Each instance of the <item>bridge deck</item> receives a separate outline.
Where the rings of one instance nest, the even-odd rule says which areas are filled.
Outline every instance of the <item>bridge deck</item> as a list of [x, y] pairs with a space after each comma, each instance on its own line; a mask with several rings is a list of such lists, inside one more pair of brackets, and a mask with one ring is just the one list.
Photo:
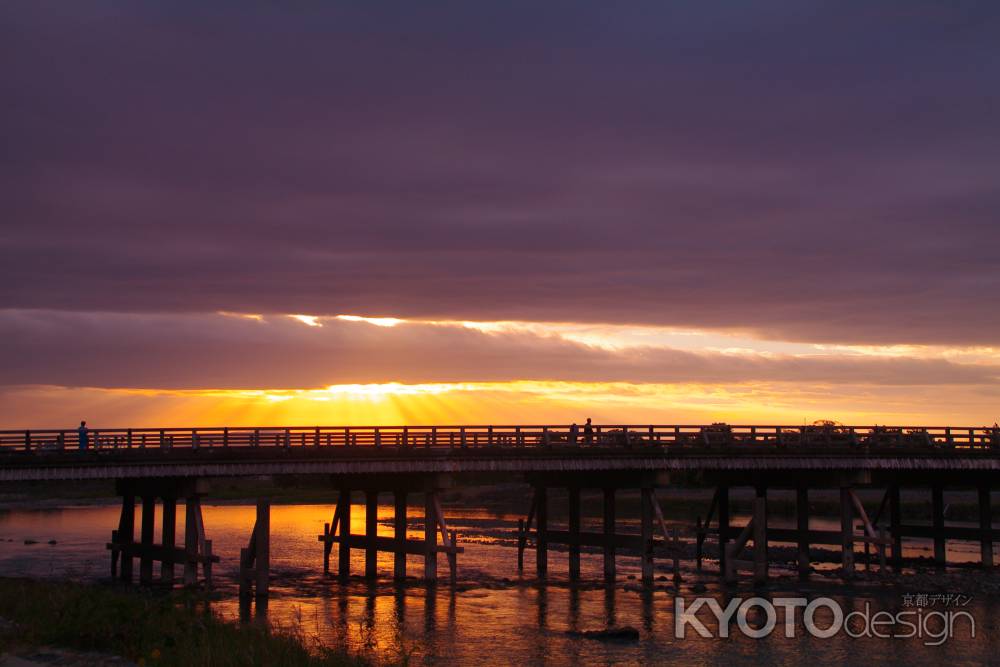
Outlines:
[[[942, 448], [1000, 446], [1000, 427], [906, 426], [776, 425], [594, 425], [589, 431], [585, 425], [565, 425], [495, 425], [283, 427], [135, 428], [93, 429], [88, 431], [89, 444], [98, 448], [264, 447], [319, 446], [380, 446], [470, 448], [501, 446], [525, 447], [556, 444], [629, 444], [682, 445], [743, 443], [769, 445], [818, 445], [845, 444], [874, 446], [931, 445]], [[0, 430], [0, 451], [15, 449], [27, 450], [72, 447], [78, 443], [77, 429], [29, 429], [25, 430]]]
[[117, 478], [227, 476], [280, 474], [507, 473], [630, 471], [758, 471], [885, 470], [1000, 471], [1000, 432], [996, 427], [734, 426], [716, 424], [707, 426], [595, 425], [591, 430], [561, 426], [461, 426], [102, 429], [87, 432], [87, 451], [79, 450], [79, 434], [74, 430], [0, 431], [0, 481]]

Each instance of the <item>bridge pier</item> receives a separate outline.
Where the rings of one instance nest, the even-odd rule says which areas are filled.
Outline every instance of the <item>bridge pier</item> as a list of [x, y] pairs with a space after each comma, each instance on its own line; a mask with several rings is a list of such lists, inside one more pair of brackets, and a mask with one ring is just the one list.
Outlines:
[[259, 498], [256, 505], [256, 520], [247, 547], [241, 549], [240, 555], [239, 592], [241, 604], [245, 606], [249, 604], [252, 592], [256, 600], [259, 610], [265, 606], [269, 596], [270, 534], [270, 500], [266, 498]]
[[[656, 482], [665, 482], [666, 476], [644, 474], [637, 477], [580, 474], [571, 477], [567, 483], [566, 475], [554, 476], [529, 476], [528, 482], [533, 486], [532, 500], [526, 519], [519, 520], [517, 538], [519, 572], [524, 569], [524, 552], [527, 548], [529, 538], [533, 538], [536, 558], [536, 576], [542, 580], [548, 575], [548, 549], [550, 544], [566, 545], [568, 555], [568, 578], [572, 581], [580, 579], [582, 546], [599, 547], [602, 554], [604, 579], [614, 581], [617, 569], [615, 560], [617, 549], [627, 547], [639, 556], [643, 582], [651, 583], [654, 575], [654, 555], [657, 549], [667, 548], [676, 553], [676, 544], [671, 543], [663, 516], [655, 495]], [[638, 535], [616, 533], [616, 490], [629, 487], [637, 489], [640, 497], [640, 531]], [[601, 532], [585, 532], [581, 530], [581, 490], [585, 488], [601, 489], [603, 501], [603, 523]], [[558, 486], [567, 488], [567, 530], [552, 530], [549, 526], [549, 489]], [[654, 525], [658, 525], [663, 536], [660, 540], [654, 538]]]
[[984, 482], [980, 482], [977, 489], [979, 512], [980, 543], [981, 551], [981, 564], [987, 568], [992, 568], [994, 563], [993, 548], [992, 525], [991, 490], [988, 484]]
[[148, 585], [152, 583], [153, 573], [153, 556], [152, 552], [155, 526], [156, 497], [145, 494], [142, 499], [141, 532], [140, 571], [140, 584]]
[[[738, 571], [743, 568], [752, 570], [755, 585], [765, 583], [768, 577], [767, 544], [768, 536], [766, 502], [766, 486], [756, 485], [755, 490], [750, 521], [739, 532], [734, 541], [725, 546], [725, 566], [720, 569], [726, 584], [736, 584]], [[752, 560], [744, 560], [739, 557], [746, 546], [751, 539], [753, 543]]]
[[939, 483], [933, 483], [931, 488], [932, 504], [933, 539], [934, 549], [934, 562], [937, 567], [942, 568], [946, 565], [946, 539], [944, 527], [944, 515], [943, 486]]
[[[197, 566], [202, 565], [205, 583], [209, 588], [212, 583], [212, 564], [220, 559], [212, 553], [212, 541], [205, 538], [200, 502], [206, 486], [199, 480], [172, 478], [152, 478], [148, 479], [120, 480], [116, 485], [116, 490], [123, 500], [118, 529], [112, 531], [111, 540], [106, 546], [111, 553], [111, 568], [112, 578], [127, 582], [133, 581], [134, 558], [139, 557], [139, 583], [145, 585], [153, 584], [154, 563], [160, 561], [160, 583], [171, 586], [174, 581], [174, 565], [183, 562], [185, 570], [184, 584], [190, 586], [197, 585]], [[178, 498], [184, 498], [186, 508], [185, 549], [176, 548], [176, 503]], [[162, 517], [161, 544], [155, 544], [156, 501], [162, 499]], [[135, 499], [141, 497], [142, 507], [139, 543], [135, 543]]]
[[395, 490], [394, 496], [394, 579], [398, 581], [404, 580], [406, 576], [406, 555], [405, 544], [407, 537], [407, 490]]
[[850, 580], [854, 577], [854, 540], [853, 511], [850, 493], [850, 487], [842, 486], [840, 490], [841, 534], [841, 544], [842, 578]]
[[[351, 517], [351, 490], [343, 486], [339, 491], [338, 498], [332, 522], [324, 524], [324, 533], [318, 538], [324, 543], [323, 566], [324, 574], [330, 574], [330, 557], [334, 544], [338, 544], [338, 576], [343, 582], [349, 577], [350, 569]], [[335, 539], [336, 535], [340, 539]]]
[[892, 549], [893, 567], [897, 573], [901, 571], [903, 559], [902, 548], [901, 513], [901, 496], [899, 483], [894, 480], [890, 484], [888, 490], [889, 496], [890, 518], [890, 531], [892, 542]]
[[[341, 509], [339, 527], [342, 538], [338, 546], [338, 575], [341, 581], [346, 581], [350, 573], [350, 553], [352, 532], [351, 505], [351, 495], [352, 491], [348, 488], [344, 488], [340, 492], [338, 500], [338, 508]], [[334, 526], [330, 530], [337, 530]], [[336, 526], [336, 515], [334, 521]]]
[[580, 532], [580, 487], [573, 486], [568, 489], [569, 514], [568, 518], [569, 546], [569, 578], [574, 581], [580, 578], [581, 555]]
[[754, 557], [754, 583], [762, 584], [767, 582], [769, 573], [768, 560], [767, 511], [767, 488], [763, 486], [756, 486], [755, 491], [753, 523]]
[[[135, 504], [135, 495], [129, 490], [122, 494], [122, 506], [118, 531], [112, 531], [112, 543], [118, 543], [127, 548], [120, 550], [112, 550], [111, 574], [113, 579], [118, 578], [123, 581], [131, 582], [133, 575], [133, 566], [134, 562], [131, 547], [134, 542]], [[120, 573], [118, 569], [119, 556], [121, 561]]]
[[[424, 564], [423, 578], [427, 581], [437, 581], [437, 555], [444, 552], [448, 560], [450, 578], [453, 582], [457, 577], [457, 554], [465, 550], [457, 545], [457, 533], [448, 528], [440, 503], [439, 492], [450, 485], [450, 477], [437, 475], [427, 476], [403, 475], [391, 485], [394, 501], [393, 537], [378, 537], [378, 494], [385, 489], [385, 477], [357, 476], [340, 480], [341, 488], [332, 523], [325, 524], [323, 534], [317, 537], [324, 545], [324, 573], [330, 572], [330, 557], [334, 544], [338, 545], [338, 578], [345, 582], [350, 576], [350, 549], [363, 549], [365, 553], [365, 578], [376, 579], [378, 552], [385, 551], [393, 553], [393, 579], [405, 579], [407, 570], [406, 555], [423, 556]], [[413, 491], [422, 492], [424, 499], [424, 539], [410, 539], [407, 535], [407, 497]], [[365, 532], [362, 536], [351, 533], [351, 488], [365, 488]]]
[[615, 531], [615, 488], [606, 486], [603, 490], [603, 534], [604, 539], [603, 550], [603, 566], [604, 578], [609, 581], [614, 581], [616, 576], [615, 543], [614, 539]]
[[797, 544], [798, 554], [798, 575], [800, 580], [808, 580], [811, 570], [809, 532], [809, 498], [808, 487], [800, 483], [796, 489], [796, 513], [798, 536]]
[[547, 575], [549, 534], [548, 527], [548, 499], [547, 488], [543, 486], [538, 486], [535, 491], [536, 505], [536, 521], [537, 525], [536, 538], [536, 573], [539, 578], [543, 578]]
[[365, 577], [369, 579], [375, 579], [377, 576], [377, 559], [378, 551], [376, 542], [377, 536], [378, 516], [377, 518], [378, 506], [378, 490], [369, 490], [365, 492], [366, 507], [365, 520], [366, 525], [365, 542]]
[[722, 485], [717, 488], [718, 535], [718, 549], [720, 564], [720, 570], [724, 572], [726, 567], [727, 555], [727, 550], [730, 534], [730, 510], [729, 485]]
[[426, 491], [424, 495], [424, 540], [423, 544], [424, 576], [424, 581], [436, 581], [437, 575], [437, 525], [438, 517], [435, 505], [434, 491]]
[[651, 486], [645, 485], [640, 488], [640, 546], [641, 576], [643, 582], [647, 583], [653, 581], [653, 528], [652, 523], [653, 511], [652, 507], [653, 499]]
[[[952, 540], [979, 542], [981, 567], [994, 568], [994, 542], [1000, 538], [1000, 530], [992, 525], [992, 481], [988, 475], [970, 475], [962, 470], [947, 474], [919, 471], [895, 471], [874, 477], [862, 472], [806, 473], [791, 488], [780, 474], [758, 476], [751, 520], [742, 530], [734, 528], [725, 529], [720, 515], [718, 534], [720, 545], [735, 538], [720, 554], [720, 574], [728, 581], [735, 582], [737, 570], [751, 570], [759, 582], [770, 563], [765, 551], [772, 542], [796, 545], [798, 577], [807, 580], [811, 571], [811, 549], [819, 545], [839, 548], [840, 577], [849, 581], [857, 576], [857, 544], [864, 545], [865, 570], [872, 570], [871, 546], [875, 548], [879, 574], [887, 575], [890, 567], [898, 574], [906, 561], [903, 555], [904, 539], [911, 538], [930, 540], [934, 547], [932, 562], [935, 568], [949, 567], [947, 545]], [[761, 487], [790, 488], [795, 492], [796, 528], [766, 528], [766, 502]], [[836, 510], [840, 524], [838, 530], [815, 530], [810, 527], [809, 493], [813, 490], [834, 491], [838, 499]], [[970, 494], [978, 509], [978, 521], [975, 527], [950, 525], [945, 519], [945, 490], [957, 487]], [[901, 500], [904, 486], [930, 495], [931, 523], [905, 522]], [[712, 531], [709, 525], [716, 510], [723, 511], [724, 504], [720, 500], [721, 481], [704, 524], [699, 518], [696, 529], [699, 562], [703, 542]], [[884, 489], [877, 512], [870, 516], [862, 501], [861, 489]], [[741, 550], [749, 545], [753, 546], [753, 560], [739, 560]], [[735, 484], [736, 475], [726, 473], [725, 484]]]
[[176, 497], [167, 493], [162, 499], [163, 516], [162, 521], [161, 539], [164, 549], [164, 556], [161, 563], [160, 580], [166, 586], [171, 586], [174, 582], [174, 552], [176, 548]]
[[218, 557], [212, 555], [212, 541], [206, 538], [201, 507], [201, 493], [188, 494], [185, 500], [185, 553], [184, 584], [189, 587], [197, 585], [197, 574], [199, 562], [202, 566], [203, 574], [206, 586], [211, 588], [212, 582], [212, 564], [219, 561]]

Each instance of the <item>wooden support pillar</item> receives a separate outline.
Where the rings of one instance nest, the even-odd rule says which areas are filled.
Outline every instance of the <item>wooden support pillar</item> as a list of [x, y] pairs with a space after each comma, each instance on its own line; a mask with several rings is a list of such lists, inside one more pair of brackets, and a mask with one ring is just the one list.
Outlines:
[[671, 556], [673, 577], [674, 582], [677, 583], [681, 581], [679, 562], [680, 546], [678, 534], [676, 527], [671, 531], [667, 530], [666, 522], [654, 490], [651, 489], [650, 496], [651, 504], [655, 514], [655, 519], [659, 525], [665, 546], [669, 548]]
[[241, 621], [245, 620], [243, 617], [249, 614], [249, 604], [251, 581], [253, 574], [253, 570], [252, 566], [254, 557], [253, 553], [255, 549], [254, 540], [256, 527], [251, 535], [250, 546], [245, 548], [240, 549], [239, 592], [240, 609]]
[[533, 493], [530, 507], [528, 513], [527, 520], [519, 519], [518, 524], [518, 557], [517, 562], [519, 572], [523, 571], [524, 563], [524, 552], [526, 548], [528, 535], [535, 517], [538, 497], [537, 498], [537, 491]]
[[603, 488], [603, 535], [604, 539], [603, 552], [603, 568], [605, 580], [614, 581], [616, 574], [615, 549], [614, 539], [615, 531], [615, 491], [613, 487]]
[[640, 529], [641, 557], [641, 565], [642, 581], [646, 583], [653, 582], [653, 508], [652, 487], [645, 486], [641, 488]]
[[992, 509], [991, 506], [991, 490], [988, 483], [982, 482], [978, 487], [979, 521], [981, 549], [981, 562], [984, 567], [989, 568], [993, 567]]
[[425, 503], [424, 530], [424, 581], [436, 581], [437, 577], [437, 523], [438, 519], [435, 507], [435, 491], [429, 490], [424, 493]]
[[702, 572], [702, 568], [704, 553], [704, 543], [713, 517], [716, 511], [719, 499], [719, 491], [717, 487], [713, 494], [711, 502], [704, 523], [699, 515], [696, 518], [696, 551], [695, 555], [696, 559], [696, 568], [698, 572]]
[[[725, 567], [722, 572], [724, 580], [727, 584], [735, 584], [737, 580], [737, 576], [738, 564], [745, 566], [745, 562], [740, 560], [739, 557], [747, 542], [751, 537], [755, 529], [757, 511], [756, 510], [750, 520], [742, 530], [734, 542], [725, 546]], [[757, 502], [755, 498], [755, 510]]]
[[141, 528], [140, 580], [141, 584], [147, 585], [152, 583], [153, 575], [153, 544], [155, 528], [155, 496], [142, 496], [142, 503]]
[[335, 532], [339, 517], [335, 510], [335, 519], [331, 530], [331, 523], [324, 523], [324, 528], [322, 538], [324, 551], [323, 558], [323, 570], [324, 574], [329, 574], [330, 556], [332, 550], [331, 531]]
[[186, 558], [184, 566], [184, 584], [189, 587], [197, 585], [197, 563], [195, 559], [198, 553], [198, 515], [200, 511], [200, 502], [197, 496], [190, 496], [185, 499], [185, 546]]
[[569, 514], [568, 518], [569, 544], [569, 576], [571, 580], [579, 580], [580, 572], [580, 487], [568, 487]]
[[934, 562], [937, 567], [943, 567], [946, 563], [946, 545], [944, 529], [944, 516], [943, 487], [938, 482], [932, 485], [932, 510], [934, 554]]
[[753, 522], [754, 556], [754, 582], [759, 584], [766, 583], [768, 576], [767, 522], [767, 504], [766, 487], [758, 486], [755, 491]]
[[527, 529], [527, 525], [524, 519], [518, 518], [518, 542], [517, 565], [518, 572], [522, 572], [524, 567], [524, 551], [526, 543]]
[[341, 505], [339, 528], [340, 541], [338, 545], [338, 575], [341, 580], [346, 580], [350, 574], [350, 547], [351, 525], [351, 491], [348, 489], [341, 489], [337, 504]]
[[256, 511], [256, 521], [254, 533], [255, 541], [255, 595], [259, 603], [269, 596], [269, 576], [270, 554], [269, 540], [270, 536], [270, 499], [258, 499]]
[[[127, 492], [122, 499], [122, 509], [117, 533], [118, 541], [125, 547], [129, 547], [134, 543], [135, 520], [135, 497], [131, 492]], [[131, 582], [133, 577], [133, 567], [134, 561], [131, 553], [122, 550], [120, 560], [120, 577], [122, 581]]]
[[176, 544], [176, 497], [163, 497], [162, 502], [163, 511], [162, 520], [162, 544], [164, 548], [164, 555], [161, 565], [160, 579], [163, 584], [170, 585], [174, 582], [174, 559], [173, 554]]
[[398, 489], [394, 494], [394, 579], [403, 580], [406, 576], [406, 553], [405, 542], [407, 538], [407, 491]]
[[724, 574], [726, 570], [727, 546], [729, 541], [730, 521], [729, 486], [719, 486], [717, 489], [718, 505], [717, 509], [718, 513], [718, 542], [720, 569], [720, 574]]
[[892, 553], [893, 567], [898, 572], [902, 566], [902, 547], [901, 524], [901, 499], [900, 488], [898, 484], [893, 482], [889, 489], [890, 521], [890, 529], [892, 536]]
[[435, 511], [434, 514], [436, 522], [436, 526], [440, 531], [441, 539], [442, 543], [447, 550], [446, 555], [448, 561], [450, 576], [450, 580], [453, 585], [457, 580], [457, 531], [448, 529], [445, 519], [444, 512], [441, 506], [439, 497], [435, 493], [432, 499]]
[[796, 491], [796, 506], [798, 541], [798, 573], [800, 579], [808, 579], [810, 572], [809, 527], [809, 511], [808, 488], [801, 484]]
[[[118, 563], [121, 552], [119, 549], [113, 548], [111, 550], [111, 579], [114, 581], [119, 579]], [[116, 529], [111, 531], [111, 545], [120, 545], [119, 535], [119, 531]]]
[[330, 559], [334, 543], [333, 538], [339, 534], [344, 510], [344, 498], [342, 493], [339, 493], [337, 502], [333, 518], [332, 523], [325, 523], [323, 534], [321, 538], [324, 544], [324, 553], [323, 568], [324, 574], [329, 574], [330, 570]]
[[696, 569], [699, 573], [702, 571], [703, 555], [703, 545], [705, 533], [707, 527], [707, 523], [703, 525], [701, 517], [697, 515], [696, 520], [696, 526], [695, 530], [696, 534]]
[[[241, 605], [248, 605], [251, 586], [255, 589], [255, 595], [259, 609], [266, 604], [269, 593], [269, 575], [270, 553], [269, 543], [270, 533], [270, 500], [265, 498], [259, 498], [256, 507], [256, 520], [247, 547], [240, 550], [240, 559], [239, 590]], [[328, 537], [329, 530], [328, 525], [322, 537]]]
[[841, 487], [840, 492], [841, 526], [842, 572], [842, 578], [851, 579], [854, 575], [853, 524], [853, 502], [850, 496], [850, 487]]
[[[454, 585], [457, 581], [457, 551], [448, 551], [447, 556], [449, 564], [450, 581]], [[449, 539], [449, 546], [457, 548], [457, 530], [451, 530], [447, 532]]]
[[211, 589], [213, 585], [213, 578], [212, 574], [213, 562], [213, 558], [218, 559], [213, 554], [212, 540], [204, 539], [202, 541], [203, 546], [202, 551], [203, 559], [202, 564], [206, 589]]
[[536, 573], [539, 578], [545, 577], [547, 573], [548, 534], [547, 513], [548, 506], [547, 495], [547, 488], [543, 486], [538, 486], [535, 491], [536, 505]]
[[374, 490], [369, 490], [365, 492], [366, 498], [366, 510], [365, 523], [366, 527], [365, 554], [365, 574], [366, 578], [373, 579], [377, 577], [377, 543], [376, 545], [377, 530], [378, 492]]

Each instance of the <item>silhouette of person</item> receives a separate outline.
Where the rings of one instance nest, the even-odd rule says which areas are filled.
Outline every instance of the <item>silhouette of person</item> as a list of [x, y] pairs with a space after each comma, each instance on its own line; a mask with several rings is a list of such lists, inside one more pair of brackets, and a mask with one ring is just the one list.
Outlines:
[[79, 450], [84, 451], [88, 449], [89, 441], [89, 430], [86, 425], [86, 421], [81, 421], [78, 431], [78, 436]]
[[579, 426], [574, 422], [570, 427], [568, 440], [570, 445], [576, 445], [578, 440]]
[[584, 426], [584, 441], [587, 446], [593, 444], [593, 429], [592, 425], [591, 418], [588, 417]]

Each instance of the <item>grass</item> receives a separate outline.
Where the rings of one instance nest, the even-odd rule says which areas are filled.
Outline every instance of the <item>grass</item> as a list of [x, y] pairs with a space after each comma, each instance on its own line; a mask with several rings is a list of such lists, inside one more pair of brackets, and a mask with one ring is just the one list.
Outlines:
[[320, 645], [308, 648], [301, 628], [264, 627], [224, 621], [190, 599], [173, 595], [63, 582], [46, 582], [20, 579], [0, 578], [0, 617], [14, 624], [14, 629], [0, 634], [0, 653], [21, 647], [52, 646], [117, 655], [146, 666], [243, 666], [334, 667], [367, 665], [367, 661], [342, 650]]

